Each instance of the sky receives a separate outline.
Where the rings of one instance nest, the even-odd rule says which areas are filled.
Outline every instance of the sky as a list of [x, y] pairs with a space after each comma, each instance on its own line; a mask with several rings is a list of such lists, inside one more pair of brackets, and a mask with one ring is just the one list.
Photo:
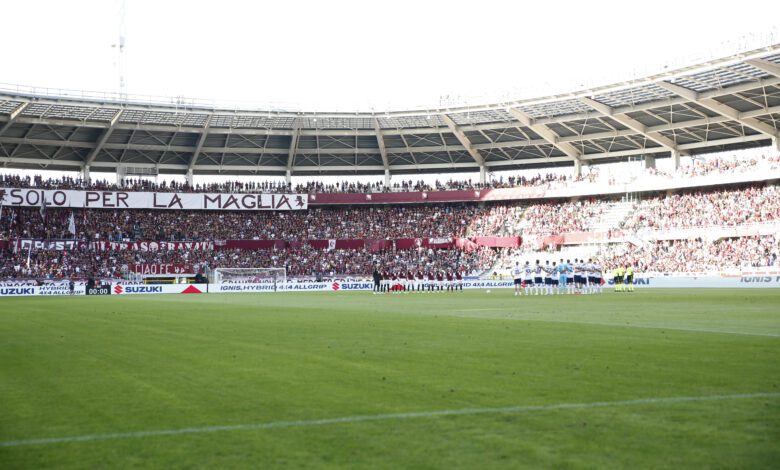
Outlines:
[[776, 1], [742, 1], [739, 7], [701, 6], [701, 2], [659, 0], [652, 2], [613, 1], [565, 2], [397, 0], [390, 2], [332, 0], [326, 1], [207, 1], [125, 0], [124, 29], [121, 20], [122, 0], [30, 0], [0, 2], [2, 58], [0, 89], [16, 85], [108, 92], [119, 92], [120, 63], [117, 45], [123, 30], [125, 39], [125, 75], [128, 94], [196, 98], [228, 106], [320, 111], [421, 109], [468, 103], [474, 104], [536, 96], [614, 82], [728, 54], [757, 44], [777, 42], [780, 8]]

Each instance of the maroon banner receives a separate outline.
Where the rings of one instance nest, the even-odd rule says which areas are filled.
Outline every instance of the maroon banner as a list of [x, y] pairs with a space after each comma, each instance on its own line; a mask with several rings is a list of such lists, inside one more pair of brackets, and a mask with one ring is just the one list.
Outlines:
[[365, 240], [365, 245], [366, 249], [370, 252], [377, 252], [385, 250], [389, 250], [392, 249], [392, 240], [376, 239], [372, 239], [370, 240]]
[[195, 271], [193, 265], [177, 264], [166, 263], [168, 264], [130, 264], [129, 269], [132, 273], [144, 275], [194, 275]]
[[219, 242], [215, 242], [217, 249], [223, 248], [230, 249], [259, 250], [283, 250], [287, 248], [287, 243], [282, 240], [227, 240]]
[[332, 249], [340, 249], [357, 250], [365, 248], [365, 241], [362, 239], [332, 239], [328, 240], [308, 240], [304, 242], [312, 248], [319, 249], [329, 250]]
[[444, 202], [489, 201], [528, 199], [536, 199], [545, 197], [546, 191], [545, 187], [518, 187], [516, 188], [509, 188], [470, 190], [435, 191], [419, 192], [395, 192], [366, 194], [362, 193], [327, 193], [309, 194], [308, 201], [309, 205], [352, 204], [374, 204]]
[[4, 240], [0, 240], [0, 251], [5, 251], [9, 249], [10, 245], [10, 244], [8, 241]]
[[516, 248], [520, 246], [520, 237], [495, 237], [489, 236], [487, 237], [473, 237], [472, 239], [477, 245], [482, 246], [500, 248]]
[[192, 242], [139, 241], [137, 242], [91, 242], [89, 245], [93, 250], [102, 251], [173, 251], [198, 251], [213, 250], [215, 245], [213, 241]]
[[467, 252], [471, 252], [475, 251], [479, 247], [474, 241], [464, 238], [457, 238], [454, 243], [455, 247], [462, 250]]
[[454, 247], [454, 242], [452, 238], [448, 237], [440, 237], [438, 238], [427, 238], [423, 239], [423, 246], [426, 247], [436, 249], [450, 249]]

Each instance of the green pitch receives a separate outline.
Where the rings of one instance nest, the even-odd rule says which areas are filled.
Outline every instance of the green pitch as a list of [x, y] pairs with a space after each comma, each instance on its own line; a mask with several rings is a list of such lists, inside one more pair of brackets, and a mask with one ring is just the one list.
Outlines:
[[372, 295], [368, 293], [311, 293], [0, 299], [0, 468], [478, 468], [778, 468], [780, 450], [780, 290], [659, 290], [597, 296], [513, 297], [508, 289], [450, 294]]

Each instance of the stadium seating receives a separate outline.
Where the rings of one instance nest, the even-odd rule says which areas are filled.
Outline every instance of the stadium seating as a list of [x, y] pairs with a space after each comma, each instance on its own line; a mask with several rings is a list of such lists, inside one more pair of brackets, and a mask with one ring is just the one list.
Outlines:
[[[715, 242], [689, 233], [663, 237], [663, 232], [708, 229], [730, 227], [750, 227], [754, 224], [780, 224], [780, 189], [775, 185], [754, 184], [726, 189], [696, 190], [645, 198], [636, 203], [622, 203], [629, 207], [607, 232], [603, 227], [604, 218], [615, 200], [606, 196], [571, 200], [515, 202], [339, 206], [313, 206], [304, 211], [273, 212], [205, 211], [158, 211], [91, 209], [47, 209], [44, 221], [37, 207], [7, 209], [0, 214], [0, 241], [22, 239], [68, 239], [71, 213], [75, 219], [78, 241], [163, 241], [280, 240], [290, 243], [287, 249], [233, 250], [220, 246], [204, 251], [164, 251], [158, 252], [73, 250], [65, 252], [39, 250], [31, 252], [28, 269], [27, 252], [0, 249], [0, 278], [83, 276], [122, 277], [131, 263], [191, 264], [205, 270], [217, 267], [285, 266], [292, 277], [318, 272], [349, 275], [366, 275], [377, 262], [391, 267], [423, 264], [439, 267], [460, 265], [471, 274], [504, 267], [519, 259], [558, 259], [562, 242], [540, 243], [549, 237], [572, 240], [583, 247], [574, 256], [599, 256], [606, 268], [619, 263], [636, 263], [641, 271], [668, 272], [692, 272], [748, 266], [777, 265], [777, 245], [774, 236], [749, 232], [720, 235]], [[382, 240], [436, 238], [449, 239], [486, 236], [521, 236], [526, 243], [518, 249], [490, 249], [467, 245], [429, 252], [425, 248], [369, 250], [367, 246], [354, 249], [327, 249], [305, 245], [307, 240]], [[284, 188], [265, 183], [243, 186], [233, 182], [190, 189], [174, 185], [155, 186], [143, 181], [131, 185], [137, 190], [248, 190], [271, 191]], [[81, 181], [67, 178], [51, 180], [0, 175], [0, 185], [8, 187], [79, 188]], [[753, 163], [716, 160], [684, 170], [692, 175], [751, 168]], [[312, 184], [306, 191], [349, 191], [372, 190], [378, 187]], [[528, 181], [509, 180], [494, 182], [497, 187], [503, 184], [551, 184], [565, 180], [549, 175]], [[446, 182], [435, 186], [441, 189], [473, 187], [470, 182]], [[413, 182], [399, 183], [400, 190], [420, 190], [424, 186]], [[113, 188], [105, 182], [96, 182], [90, 188]], [[598, 238], [601, 248], [588, 243]]]
[[620, 265], [630, 264], [637, 266], [640, 272], [670, 273], [690, 273], [737, 268], [778, 266], [778, 240], [774, 235], [733, 238], [709, 242], [703, 239], [658, 241], [647, 245], [620, 244], [609, 246], [599, 256], [606, 269], [610, 270]]

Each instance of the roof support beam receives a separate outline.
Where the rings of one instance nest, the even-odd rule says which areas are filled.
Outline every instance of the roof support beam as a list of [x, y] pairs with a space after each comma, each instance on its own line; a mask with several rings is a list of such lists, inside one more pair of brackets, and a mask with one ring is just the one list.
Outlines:
[[776, 77], [780, 78], [780, 65], [768, 61], [763, 59], [749, 59], [744, 62], [756, 68], [764, 71]]
[[115, 128], [116, 125], [122, 112], [120, 109], [111, 120], [109, 124], [109, 127], [104, 130], [97, 142], [94, 148], [90, 151], [85, 160], [84, 165], [87, 167], [91, 166], [94, 161], [96, 157], [103, 147]]
[[483, 167], [485, 164], [484, 160], [477, 150], [475, 149], [470, 141], [465, 134], [447, 114], [440, 115], [450, 130], [456, 137], [461, 144], [480, 167]]
[[298, 147], [298, 142], [300, 134], [300, 130], [298, 126], [297, 120], [296, 120], [291, 138], [290, 145], [288, 151], [288, 157], [286, 167], [286, 177], [288, 180], [291, 176], [294, 168], [294, 162]]
[[580, 153], [575, 146], [570, 143], [560, 141], [560, 137], [546, 125], [536, 124], [530, 116], [515, 108], [508, 108], [507, 111], [516, 118], [524, 125], [532, 130], [556, 148], [561, 151], [569, 157], [576, 161], [580, 159]]
[[209, 115], [206, 119], [205, 125], [203, 130], [199, 138], [188, 165], [188, 173], [190, 178], [202, 149], [205, 141], [208, 135], [210, 126], [210, 122], [212, 115]]
[[721, 115], [737, 121], [743, 126], [748, 127], [773, 138], [778, 137], [780, 134], [777, 129], [753, 117], [747, 117], [742, 113], [731, 107], [721, 103], [713, 98], [702, 98], [698, 92], [672, 83], [660, 81], [657, 85], [686, 99]]
[[676, 143], [670, 139], [664, 136], [659, 132], [648, 131], [646, 126], [640, 122], [624, 114], [616, 113], [614, 109], [607, 105], [587, 97], [583, 97], [578, 100], [604, 115], [609, 117], [640, 134], [646, 138], [655, 142], [670, 151], [676, 151], [677, 147]]
[[389, 163], [387, 155], [387, 150], [385, 146], [383, 134], [377, 118], [373, 118], [373, 123], [376, 134], [377, 143], [384, 167], [386, 172], [389, 172]]
[[25, 102], [10, 113], [9, 119], [0, 129], [0, 135], [1, 137], [14, 122], [29, 104], [29, 102]]

